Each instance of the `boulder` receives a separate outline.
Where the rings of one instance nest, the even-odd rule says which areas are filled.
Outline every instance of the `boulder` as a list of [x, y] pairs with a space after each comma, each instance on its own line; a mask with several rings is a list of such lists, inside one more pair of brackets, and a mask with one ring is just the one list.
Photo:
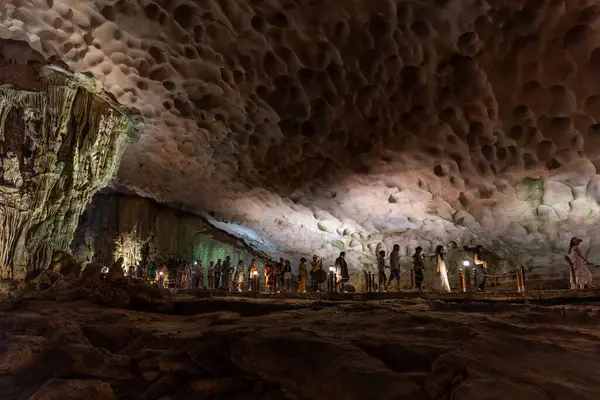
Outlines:
[[52, 256], [52, 260], [50, 266], [47, 268], [62, 275], [73, 275], [78, 276], [81, 270], [81, 266], [77, 261], [70, 253], [63, 251], [55, 251]]
[[40, 291], [43, 290], [47, 290], [59, 279], [61, 275], [57, 272], [51, 269], [47, 269], [49, 270], [42, 271], [39, 276], [32, 281], [36, 284], [36, 290]]
[[130, 305], [131, 299], [124, 287], [117, 285], [104, 284], [100, 284], [93, 289], [89, 300], [99, 303], [119, 307], [124, 307]]
[[123, 257], [121, 257], [116, 261], [115, 261], [109, 270], [106, 276], [107, 281], [112, 282], [117, 282], [124, 279], [123, 263], [124, 261]]
[[81, 278], [83, 279], [83, 284], [89, 287], [93, 287], [99, 284], [101, 280], [101, 273], [103, 266], [98, 263], [88, 263], [84, 268], [81, 274]]

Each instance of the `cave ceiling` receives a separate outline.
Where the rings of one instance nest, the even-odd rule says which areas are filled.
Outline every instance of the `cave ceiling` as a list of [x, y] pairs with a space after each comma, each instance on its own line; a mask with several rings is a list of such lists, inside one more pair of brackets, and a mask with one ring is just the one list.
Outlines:
[[[355, 266], [372, 261], [376, 250], [399, 242], [406, 257], [418, 243], [424, 246], [482, 243], [509, 258], [549, 265], [555, 262], [573, 235], [583, 236], [592, 256], [600, 252], [595, 241], [599, 211], [600, 181], [596, 172], [600, 158], [600, 6], [585, 0], [371, 0], [305, 1], [195, 0], [4, 0], [0, 5], [0, 38], [26, 42], [44, 56], [59, 59], [73, 70], [95, 77], [114, 98], [140, 120], [141, 139], [125, 151], [114, 187], [207, 216], [210, 222], [270, 254], [331, 256], [345, 248]], [[3, 47], [5, 58], [19, 58]]]

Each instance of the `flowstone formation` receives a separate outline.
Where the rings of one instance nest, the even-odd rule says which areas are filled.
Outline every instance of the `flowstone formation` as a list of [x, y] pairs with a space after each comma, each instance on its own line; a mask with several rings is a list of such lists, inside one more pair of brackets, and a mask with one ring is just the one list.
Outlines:
[[7, 59], [7, 48], [20, 49], [19, 57], [29, 48], [12, 42], [0, 41], [0, 49], [4, 58], [0, 58], [0, 278], [24, 279], [31, 271], [48, 265], [54, 249], [68, 249], [80, 215], [96, 190], [106, 185], [114, 176], [126, 144], [130, 141], [130, 121], [120, 111], [80, 85], [75, 76], [37, 62], [19, 64]]
[[104, 265], [112, 265], [119, 257], [123, 257], [125, 267], [151, 261], [161, 262], [178, 258], [186, 261], [198, 260], [207, 268], [210, 261], [224, 260], [227, 255], [231, 257], [234, 266], [241, 258], [248, 266], [253, 257], [262, 262], [265, 257], [247, 246], [243, 241], [214, 227], [199, 216], [170, 209], [139, 197], [119, 194], [102, 194], [98, 193], [81, 217], [73, 245], [74, 253], [81, 261], [91, 261]]
[[600, 159], [600, 86], [598, 82], [600, 7], [589, 0], [427, 0], [283, 1], [87, 0], [7, 0], [0, 5], [0, 37], [24, 40], [45, 56], [57, 56], [76, 71], [93, 73], [120, 103], [141, 116], [147, 124], [142, 140], [125, 153], [118, 181], [140, 195], [206, 215], [212, 223], [276, 257], [282, 252], [293, 258], [315, 253], [331, 261], [341, 249], [346, 250], [353, 271], [373, 263], [376, 251], [399, 242], [406, 264], [417, 244], [429, 251], [439, 244], [484, 245], [513, 265], [524, 265], [550, 273], [564, 266], [562, 258], [573, 235], [582, 237], [590, 259], [599, 261], [598, 232], [600, 184], [596, 169]]

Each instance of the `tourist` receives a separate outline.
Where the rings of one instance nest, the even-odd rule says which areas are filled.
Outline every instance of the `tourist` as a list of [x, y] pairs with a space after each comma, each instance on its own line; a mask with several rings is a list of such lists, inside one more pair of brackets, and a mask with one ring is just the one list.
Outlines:
[[222, 266], [222, 260], [218, 259], [214, 269], [214, 285], [215, 289], [217, 289], [221, 288], [221, 284]]
[[272, 261], [268, 259], [264, 267], [263, 272], [265, 276], [265, 287], [267, 291], [267, 292], [272, 293], [274, 289], [274, 284], [273, 275], [274, 271], [272, 263]]
[[156, 281], [157, 273], [157, 268], [155, 263], [153, 262], [150, 267], [149, 272], [150, 282], [153, 283]]
[[574, 270], [575, 284], [575, 289], [584, 289], [589, 286], [591, 286], [593, 275], [590, 269], [585, 266], [584, 263], [590, 264], [582, 255], [579, 246], [582, 242], [582, 240], [575, 237], [570, 240], [569, 252], [568, 255], [572, 266]]
[[183, 267], [187, 279], [186, 281], [186, 285], [182, 287], [185, 289], [192, 289], [194, 284], [194, 270], [191, 263], [184, 263]]
[[145, 271], [144, 265], [140, 262], [136, 267], [136, 278], [139, 279], [144, 279], [144, 269]]
[[377, 260], [378, 278], [379, 282], [379, 286], [378, 291], [387, 291], [387, 280], [385, 272], [385, 251], [381, 250], [378, 254]]
[[230, 277], [232, 270], [230, 256], [226, 256], [226, 258], [222, 265], [221, 271], [222, 275], [222, 286], [223, 290], [228, 291], [230, 288]]
[[395, 244], [389, 258], [390, 264], [390, 274], [389, 279], [386, 285], [386, 291], [391, 281], [395, 280], [397, 284], [397, 292], [401, 291], [400, 290], [400, 246], [397, 244]]
[[181, 286], [180, 287], [182, 280], [183, 270], [184, 269], [180, 268], [179, 264], [175, 264], [175, 275], [174, 280], [175, 278], [175, 283], [174, 287], [176, 288], [180, 288]]
[[183, 289], [187, 289], [188, 287], [188, 277], [187, 268], [182, 271], [182, 273], [180, 283], [180, 288]]
[[164, 288], [168, 288], [169, 272], [166, 264], [164, 262], [163, 265], [160, 270], [159, 275], [160, 273], [162, 278], [161, 287]]
[[236, 273], [236, 269], [232, 266], [231, 265], [230, 270], [228, 275], [229, 279], [228, 290], [230, 291], [234, 290], [237, 286], [237, 280], [236, 282], [237, 277], [235, 273]]
[[413, 257], [413, 265], [414, 277], [415, 287], [417, 291], [422, 291], [422, 285], [424, 278], [424, 272], [425, 268], [422, 253], [422, 247], [418, 246], [415, 250]]
[[274, 280], [274, 289], [276, 293], [280, 293], [281, 289], [282, 269], [283, 259], [280, 259], [280, 262], [276, 263], [274, 270], [273, 276]]
[[214, 261], [210, 261], [207, 270], [208, 289], [212, 291], [215, 287], [214, 284], [215, 278], [214, 265]]
[[316, 293], [319, 289], [320, 282], [318, 282], [318, 273], [322, 268], [322, 264], [320, 260], [318, 260], [317, 255], [313, 255], [313, 258], [311, 264], [311, 291]]
[[476, 281], [477, 289], [480, 293], [484, 291], [487, 279], [487, 270], [488, 264], [484, 257], [483, 252], [483, 245], [477, 245], [473, 253], [473, 257], [475, 266]]
[[194, 263], [195, 267], [195, 269], [196, 289], [199, 290], [204, 289], [204, 271], [203, 266], [200, 260], [196, 260]]
[[285, 260], [283, 270], [283, 291], [288, 293], [291, 289], [292, 270], [291, 265], [289, 260]]
[[248, 292], [252, 291], [252, 285], [253, 279], [255, 279], [258, 275], [258, 267], [256, 259], [253, 258], [250, 265], [248, 269]]
[[345, 259], [345, 252], [341, 252], [335, 262], [336, 272], [338, 275], [340, 281], [340, 285], [339, 289], [340, 293], [346, 293], [345, 286], [349, 279], [349, 274], [348, 267], [347, 263]]
[[307, 268], [306, 263], [306, 258], [302, 257], [300, 261], [298, 272], [298, 292], [301, 293], [306, 293]]
[[245, 267], [244, 262], [243, 260], [239, 260], [235, 275], [234, 287], [237, 288], [238, 292], [241, 292], [242, 290], [245, 279], [244, 271]]
[[440, 282], [440, 291], [450, 292], [451, 291], [448, 279], [447, 271], [447, 267], [445, 263], [444, 257], [445, 257], [444, 249], [442, 245], [438, 245], [435, 252], [436, 252], [437, 272], [439, 276]]

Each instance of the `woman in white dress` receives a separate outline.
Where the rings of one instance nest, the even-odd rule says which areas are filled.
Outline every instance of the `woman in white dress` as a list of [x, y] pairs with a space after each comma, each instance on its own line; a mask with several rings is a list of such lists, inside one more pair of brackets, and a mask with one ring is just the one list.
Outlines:
[[437, 273], [439, 274], [440, 282], [440, 291], [450, 292], [451, 291], [448, 279], [447, 272], [447, 268], [444, 259], [444, 252], [443, 246], [439, 245], [436, 249]]
[[590, 264], [581, 254], [579, 247], [579, 244], [583, 241], [578, 238], [572, 238], [570, 242], [569, 255], [569, 259], [571, 260], [571, 264], [574, 270], [575, 280], [575, 289], [583, 289], [587, 286], [591, 285], [593, 277], [591, 270], [585, 266], [584, 262]]

